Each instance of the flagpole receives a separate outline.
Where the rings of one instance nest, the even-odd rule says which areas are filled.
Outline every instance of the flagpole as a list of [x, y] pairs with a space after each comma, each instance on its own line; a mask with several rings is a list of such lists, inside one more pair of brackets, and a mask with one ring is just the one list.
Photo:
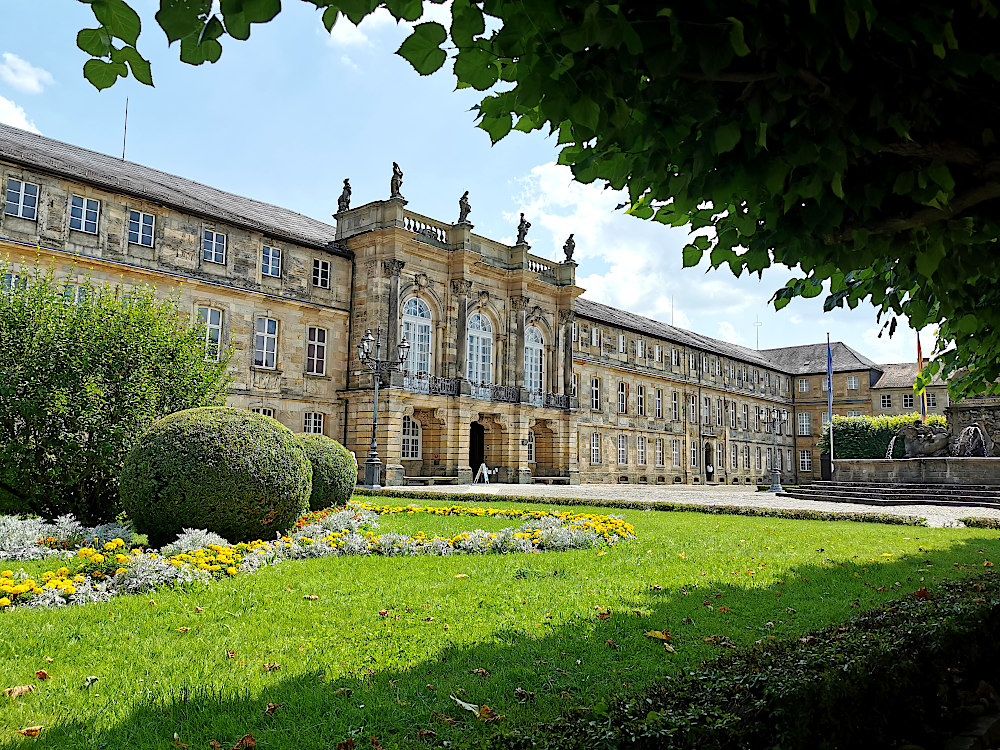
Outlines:
[[832, 360], [832, 352], [830, 342], [830, 334], [827, 332], [827, 343], [828, 347], [827, 358], [827, 382], [828, 404], [828, 414], [829, 434], [830, 448], [831, 478], [833, 478], [834, 466], [834, 442], [833, 405]]

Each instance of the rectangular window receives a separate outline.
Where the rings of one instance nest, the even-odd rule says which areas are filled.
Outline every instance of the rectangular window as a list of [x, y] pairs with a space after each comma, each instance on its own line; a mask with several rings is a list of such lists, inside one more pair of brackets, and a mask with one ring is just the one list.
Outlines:
[[601, 464], [601, 441], [599, 433], [596, 432], [592, 434], [591, 443], [591, 464]]
[[804, 412], [800, 412], [798, 415], [798, 430], [797, 434], [800, 436], [807, 436], [811, 434], [811, 414]]
[[618, 413], [623, 414], [627, 413], [627, 403], [628, 397], [627, 384], [623, 382], [620, 382], [618, 388]]
[[222, 333], [223, 311], [205, 306], [199, 307], [197, 313], [198, 319], [205, 329], [205, 360], [218, 362], [220, 357], [220, 348]]
[[627, 346], [626, 345], [626, 337], [623, 333], [618, 336], [618, 353], [626, 353]]
[[72, 194], [70, 206], [70, 229], [92, 234], [96, 234], [98, 230], [98, 222], [100, 206], [100, 201]]
[[800, 450], [799, 455], [800, 471], [805, 472], [811, 472], [812, 468], [811, 450]]
[[138, 211], [133, 210], [129, 210], [128, 227], [128, 242], [134, 244], [147, 247], [153, 247], [154, 224], [155, 220], [153, 215]]
[[724, 423], [724, 415], [723, 404], [722, 399], [716, 399], [716, 425], [721, 427]]
[[702, 368], [704, 373], [709, 373], [710, 371], [709, 359], [707, 355], [702, 355]]
[[761, 447], [757, 446], [755, 450], [755, 469], [759, 472], [762, 468], [762, 452]]
[[862, 412], [860, 411], [848, 411], [846, 415], [848, 417], [858, 417], [862, 416]]
[[739, 467], [739, 450], [737, 444], [731, 444], [731, 468], [736, 471]]
[[680, 467], [680, 442], [678, 439], [674, 439], [671, 444], [672, 462], [672, 466], [676, 467]]
[[744, 470], [750, 471], [750, 446], [744, 446], [743, 451], [744, 466]]
[[600, 410], [601, 406], [600, 389], [600, 379], [597, 377], [593, 377], [591, 383], [591, 393], [592, 409], [596, 410]]
[[324, 414], [317, 412], [305, 412], [304, 417], [304, 426], [303, 431], [308, 434], [324, 434]]
[[37, 211], [39, 192], [39, 185], [15, 179], [10, 177], [7, 182], [5, 214], [32, 220], [37, 220]]
[[766, 459], [765, 468], [769, 471], [771, 470], [773, 457], [772, 448], [768, 447], [766, 450]]
[[858, 376], [850, 375], [847, 379], [847, 386], [848, 390], [859, 390], [859, 380]]
[[761, 406], [755, 406], [754, 431], [760, 432], [761, 428], [760, 424], [761, 418]]
[[655, 417], [660, 420], [663, 416], [662, 401], [662, 390], [657, 388], [656, 392], [655, 403]]
[[821, 420], [822, 426], [824, 429], [829, 422], [829, 416], [828, 412], [824, 411], [821, 415]]
[[572, 377], [572, 381], [571, 396], [578, 396], [579, 378], [579, 374], [574, 372]]
[[226, 248], [227, 238], [225, 234], [211, 230], [205, 229], [203, 233], [203, 260], [207, 262], [224, 265], [226, 262]]
[[571, 341], [576, 343], [578, 332], [578, 327], [576, 322], [571, 323]]
[[315, 259], [313, 261], [312, 280], [313, 286], [326, 289], [330, 289], [330, 261]]
[[690, 446], [690, 467], [695, 469], [698, 465], [698, 447], [696, 443], [692, 442]]
[[618, 464], [627, 464], [628, 460], [627, 453], [627, 435], [619, 435], [618, 440]]
[[672, 394], [672, 418], [675, 422], [680, 420], [679, 409], [679, 394], [675, 390]]
[[656, 466], [664, 466], [664, 442], [663, 438], [656, 438]]
[[675, 348], [671, 350], [671, 365], [675, 367], [679, 365], [679, 355], [678, 350]]
[[642, 340], [636, 340], [636, 354], [637, 358], [646, 358], [646, 351], [645, 342]]
[[697, 370], [696, 363], [696, 358], [694, 353], [689, 353], [689, 370], [693, 372]]
[[792, 452], [791, 448], [786, 450], [787, 461], [787, 465], [789, 468], [790, 471], [793, 465], [792, 460]]
[[596, 347], [600, 347], [600, 331], [596, 326], [591, 329], [591, 346]]
[[720, 471], [724, 468], [725, 456], [723, 442], [718, 442], [716, 448], [716, 468]]
[[644, 386], [640, 385], [637, 388], [637, 414], [641, 416], [645, 416], [644, 399], [644, 392], [645, 390]]
[[749, 404], [743, 404], [742, 409], [742, 421], [744, 430], [749, 430]]
[[729, 406], [730, 418], [730, 427], [733, 429], [737, 428], [737, 413], [736, 406], [735, 402], [730, 402]]
[[267, 417], [274, 418], [274, 411], [272, 408], [258, 407], [251, 407], [250, 411], [254, 413], [260, 414]]
[[659, 363], [663, 361], [663, 356], [662, 347], [658, 344], [654, 347], [655, 361]]
[[809, 392], [809, 381], [804, 378], [798, 380], [798, 390], [802, 393]]
[[[402, 423], [402, 432], [401, 459], [412, 460], [420, 460], [422, 451], [420, 423], [408, 416], [404, 416]], [[529, 442], [529, 453], [533, 444]], [[529, 436], [534, 434], [529, 432]], [[531, 460], [530, 454], [528, 459]]]
[[707, 425], [711, 423], [711, 398], [706, 395], [703, 399], [703, 423]]
[[281, 277], [281, 252], [280, 248], [264, 245], [262, 251], [261, 272], [263, 276]]
[[892, 398], [891, 394], [881, 394], [881, 409], [892, 409]]
[[87, 298], [89, 292], [87, 287], [81, 285], [67, 284], [64, 288], [63, 296], [66, 301], [76, 304], [79, 304]]
[[691, 395], [689, 398], [689, 422], [693, 423], [697, 423], [697, 399], [695, 395]]
[[640, 465], [646, 465], [646, 457], [645, 455], [646, 439], [643, 435], [637, 438], [637, 463]]
[[307, 374], [322, 376], [326, 374], [326, 354], [328, 333], [326, 329], [317, 327], [310, 326], [307, 330], [307, 348], [306, 371]]
[[902, 394], [902, 404], [903, 408], [908, 409], [912, 409], [914, 406], [914, 395], [911, 393], [907, 394]]
[[937, 408], [937, 392], [925, 392], [926, 402], [928, 408]]
[[278, 324], [277, 320], [265, 317], [256, 318], [255, 337], [254, 366], [269, 369], [276, 369], [277, 330]]

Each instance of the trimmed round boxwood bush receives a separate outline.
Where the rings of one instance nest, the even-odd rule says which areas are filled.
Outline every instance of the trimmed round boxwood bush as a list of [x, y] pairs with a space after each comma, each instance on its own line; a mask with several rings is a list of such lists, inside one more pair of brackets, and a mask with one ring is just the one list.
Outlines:
[[231, 407], [209, 407], [180, 411], [157, 421], [144, 433], [126, 457], [120, 481], [121, 503], [139, 532], [147, 534], [152, 545], [159, 546], [172, 540], [185, 528], [207, 529], [233, 542], [268, 539], [288, 530], [297, 518], [308, 509], [312, 471], [309, 462], [294, 433], [270, 417]]
[[352, 455], [342, 444], [324, 435], [300, 433], [295, 436], [312, 465], [312, 489], [309, 501], [310, 510], [319, 510], [333, 506], [344, 506], [349, 502], [357, 481], [357, 468]]

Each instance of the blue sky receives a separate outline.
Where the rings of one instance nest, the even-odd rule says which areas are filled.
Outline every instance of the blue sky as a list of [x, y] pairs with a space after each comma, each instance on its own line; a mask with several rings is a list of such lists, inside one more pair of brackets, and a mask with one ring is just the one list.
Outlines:
[[[728, 270], [681, 269], [680, 250], [687, 241], [686, 231], [644, 222], [614, 211], [621, 197], [596, 185], [574, 184], [566, 168], [556, 167], [556, 142], [541, 133], [513, 133], [493, 147], [486, 133], [474, 127], [477, 91], [456, 91], [450, 69], [422, 78], [394, 52], [409, 31], [382, 12], [355, 27], [343, 18], [329, 35], [311, 4], [287, 0], [277, 20], [254, 29], [249, 43], [226, 42], [220, 63], [195, 68], [181, 63], [153, 20], [154, 0], [132, 2], [144, 18], [140, 50], [153, 63], [154, 89], [127, 79], [100, 93], [83, 79], [81, 69], [87, 57], [74, 46], [77, 30], [95, 24], [86, 4], [60, 1], [57, 12], [43, 12], [49, 3], [7, 3], [0, 32], [0, 122], [33, 129], [47, 136], [112, 155], [121, 155], [125, 98], [129, 99], [127, 159], [331, 222], [344, 177], [351, 178], [354, 205], [388, 197], [392, 161], [405, 171], [403, 191], [411, 210], [444, 221], [456, 221], [460, 194], [469, 189], [475, 233], [512, 243], [521, 210], [532, 224], [528, 239], [537, 255], [561, 259], [561, 246], [571, 231], [577, 240], [578, 282], [592, 299], [679, 325], [746, 346], [774, 347], [822, 341], [828, 333], [881, 363], [915, 360], [915, 335], [905, 327], [892, 338], [879, 337], [873, 308], [823, 314], [821, 298], [797, 301], [777, 314], [766, 300], [791, 276], [789, 270], [773, 269], [762, 278], [734, 278]], [[925, 353], [931, 349], [930, 331], [923, 337]]]

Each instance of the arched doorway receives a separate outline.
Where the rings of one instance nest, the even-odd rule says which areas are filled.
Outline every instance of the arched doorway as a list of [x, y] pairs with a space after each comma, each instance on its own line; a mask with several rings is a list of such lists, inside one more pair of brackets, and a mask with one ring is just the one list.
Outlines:
[[485, 453], [485, 431], [483, 425], [478, 422], [472, 422], [470, 426], [469, 443], [469, 464], [472, 470], [474, 478], [477, 474], [480, 466], [484, 463]]
[[715, 473], [714, 471], [715, 467], [714, 464], [713, 447], [711, 443], [706, 442], [704, 448], [704, 463], [706, 475], [706, 481], [712, 481]]

